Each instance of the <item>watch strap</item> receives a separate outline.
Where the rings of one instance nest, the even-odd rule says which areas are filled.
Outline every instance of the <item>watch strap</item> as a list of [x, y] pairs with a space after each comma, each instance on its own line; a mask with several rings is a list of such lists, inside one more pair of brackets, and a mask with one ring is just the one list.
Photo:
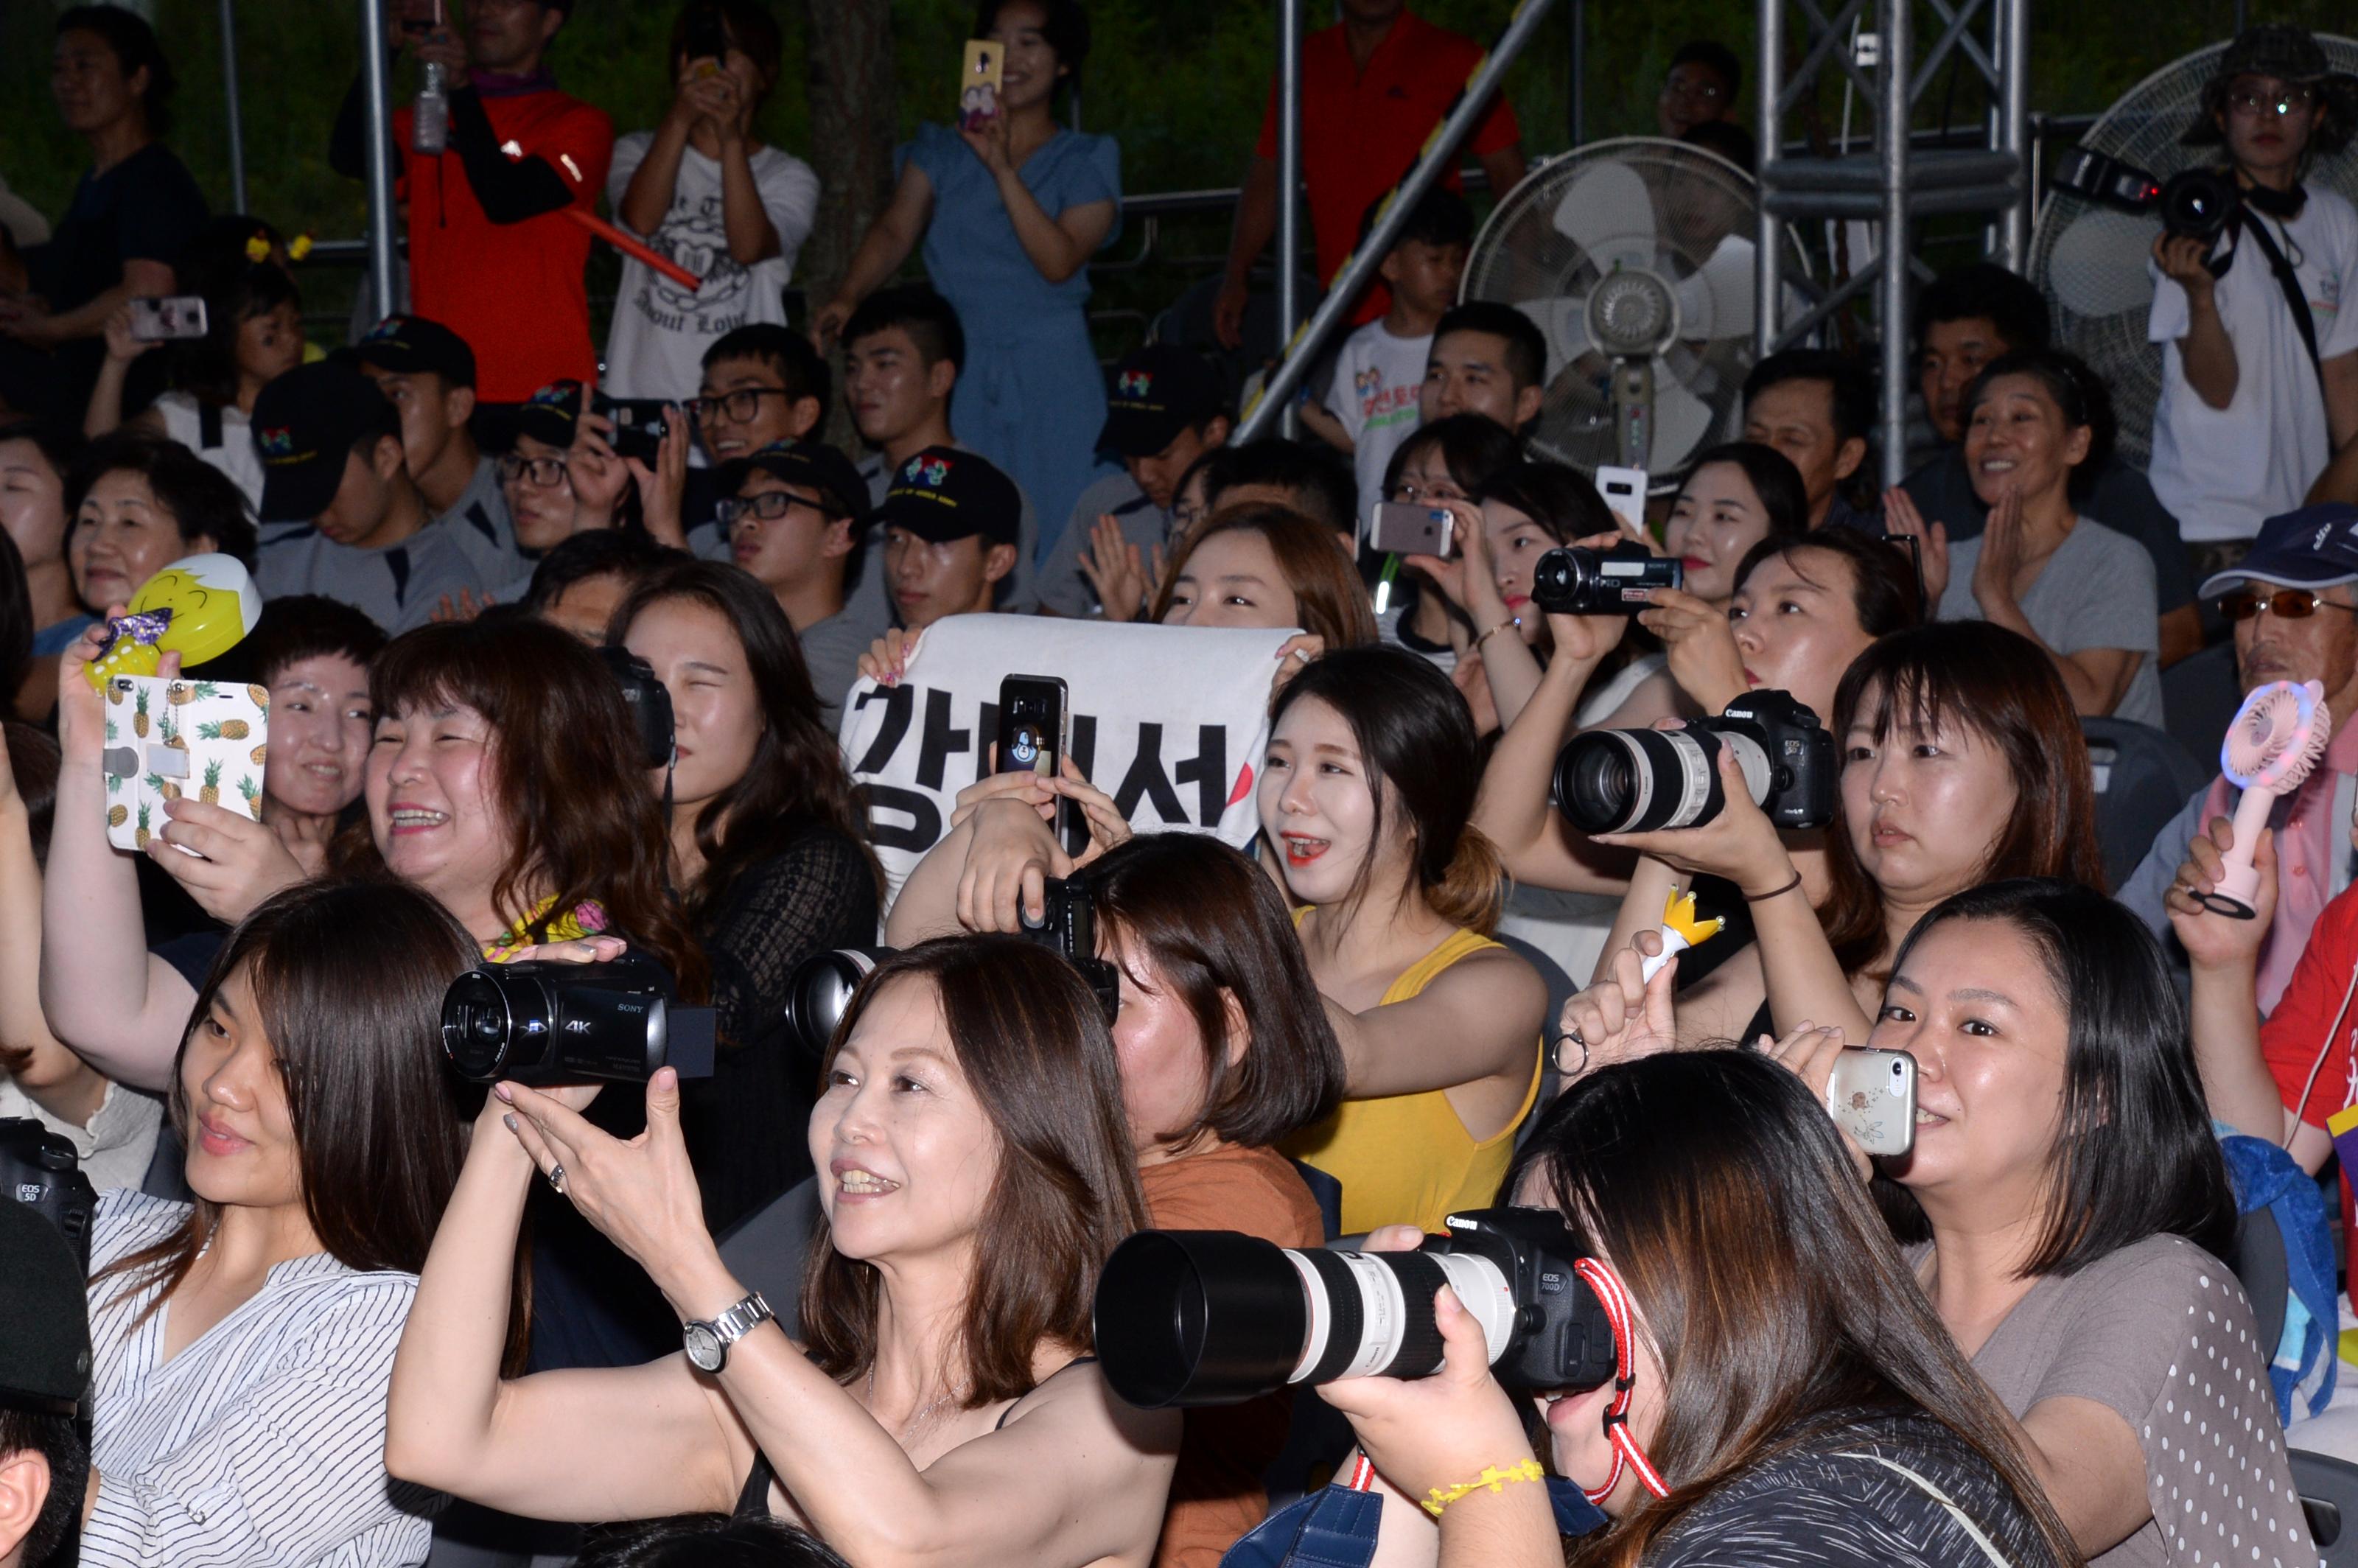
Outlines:
[[712, 1318], [692, 1325], [702, 1327], [712, 1336], [724, 1357], [728, 1349], [761, 1323], [775, 1319], [775, 1314], [759, 1291], [754, 1291]]

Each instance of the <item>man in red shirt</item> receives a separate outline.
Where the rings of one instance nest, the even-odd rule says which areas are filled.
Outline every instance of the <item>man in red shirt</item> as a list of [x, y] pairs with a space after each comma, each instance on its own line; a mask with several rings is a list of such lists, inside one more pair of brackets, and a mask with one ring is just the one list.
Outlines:
[[[477, 352], [479, 397], [486, 404], [521, 403], [543, 384], [594, 378], [597, 367], [583, 275], [591, 236], [563, 213], [569, 205], [593, 211], [610, 164], [614, 135], [606, 114], [558, 91], [544, 56], [565, 19], [571, 0], [471, 0], [467, 31], [437, 30], [416, 46], [419, 60], [442, 66], [450, 106], [446, 150], [436, 156], [410, 151], [413, 109], [396, 110], [389, 133], [398, 157], [397, 193], [406, 207], [412, 309], [457, 331]], [[364, 174], [360, 83], [347, 96], [330, 147], [330, 165], [352, 178]]]
[[[1321, 284], [1329, 283], [1353, 249], [1363, 213], [1404, 175], [1423, 142], [1444, 116], [1484, 52], [1480, 45], [1415, 16], [1403, 0], [1339, 0], [1343, 21], [1303, 39], [1301, 56], [1302, 163]], [[1258, 147], [1240, 193], [1224, 284], [1215, 306], [1215, 330], [1221, 343], [1233, 348], [1239, 341], [1250, 267], [1276, 232], [1278, 95], [1273, 82]], [[1513, 110], [1502, 95], [1494, 98], [1464, 148], [1478, 159], [1495, 193], [1502, 195], [1522, 178], [1525, 168]], [[1350, 319], [1357, 325], [1385, 313], [1389, 291], [1378, 282], [1360, 299]], [[1454, 159], [1444, 183], [1453, 190], [1460, 185]]]

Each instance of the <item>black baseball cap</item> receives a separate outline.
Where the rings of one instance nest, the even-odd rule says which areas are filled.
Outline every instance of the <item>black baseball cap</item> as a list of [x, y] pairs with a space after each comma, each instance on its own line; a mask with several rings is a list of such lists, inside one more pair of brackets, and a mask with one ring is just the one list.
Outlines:
[[914, 454], [896, 471], [875, 520], [884, 525], [900, 528], [931, 543], [944, 543], [979, 535], [989, 544], [1019, 545], [1022, 497], [1017, 487], [1002, 471], [977, 454], [946, 446], [933, 446]]
[[849, 459], [833, 446], [812, 440], [786, 440], [770, 444], [743, 458], [721, 465], [714, 473], [718, 491], [724, 495], [735, 495], [748, 477], [755, 471], [766, 472], [784, 482], [817, 491], [823, 506], [830, 514], [850, 518], [856, 524], [866, 522], [870, 510], [868, 485]]
[[72, 1414], [89, 1394], [92, 1357], [82, 1271], [68, 1241], [40, 1212], [11, 1196], [0, 1196], [0, 1257], [8, 1260], [0, 1272], [0, 1323], [8, 1326], [0, 1336], [0, 1404], [48, 1413]]
[[396, 373], [435, 373], [449, 385], [473, 388], [476, 379], [476, 359], [463, 337], [440, 323], [419, 316], [396, 314], [385, 318], [349, 349], [352, 358], [359, 363]]
[[1225, 389], [1219, 373], [1205, 357], [1171, 344], [1149, 344], [1124, 357], [1116, 367], [1098, 448], [1129, 458], [1151, 458], [1165, 451], [1184, 430], [1199, 427], [1226, 410]]
[[558, 448], [572, 447], [582, 406], [584, 387], [579, 380], [560, 380], [537, 389], [525, 403], [518, 406], [514, 415], [514, 433]]
[[343, 477], [350, 450], [365, 437], [400, 434], [397, 412], [374, 383], [350, 363], [324, 361], [296, 367], [267, 383], [257, 396], [251, 416], [251, 434], [265, 473], [259, 522], [310, 522], [330, 505]]

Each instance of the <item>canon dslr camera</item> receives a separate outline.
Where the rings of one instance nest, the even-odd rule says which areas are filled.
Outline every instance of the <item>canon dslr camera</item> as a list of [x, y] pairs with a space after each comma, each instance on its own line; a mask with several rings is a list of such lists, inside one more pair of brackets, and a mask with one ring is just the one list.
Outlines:
[[0, 1195], [35, 1209], [59, 1230], [77, 1256], [86, 1275], [89, 1269], [92, 1227], [97, 1197], [70, 1142], [31, 1118], [0, 1118]]
[[446, 990], [441, 1017], [441, 1043], [455, 1071], [471, 1082], [511, 1080], [535, 1087], [601, 1081], [644, 1082], [666, 1065], [685, 1077], [709, 1077], [714, 1052], [714, 1010], [678, 1004], [671, 978], [659, 962], [628, 951], [612, 962], [581, 964], [535, 959], [485, 966], [457, 978]]
[[1546, 551], [1534, 565], [1531, 600], [1544, 612], [1577, 615], [1635, 615], [1649, 606], [1655, 589], [1683, 588], [1683, 569], [1681, 561], [1655, 555], [1635, 541], [1623, 541], [1608, 547], [1564, 546]]
[[1554, 802], [1570, 825], [1585, 834], [1645, 832], [1696, 827], [1714, 819], [1726, 806], [1715, 757], [1724, 745], [1735, 752], [1751, 797], [1780, 829], [1823, 827], [1833, 819], [1836, 766], [1833, 741], [1813, 712], [1779, 689], [1762, 688], [1729, 703], [1718, 719], [1696, 719], [1677, 730], [1597, 730], [1579, 734], [1560, 752], [1554, 773]]
[[1108, 1382], [1127, 1402], [1143, 1409], [1233, 1404], [1295, 1384], [1363, 1376], [1424, 1378], [1441, 1368], [1444, 1347], [1433, 1313], [1436, 1290], [1445, 1282], [1483, 1328], [1493, 1374], [1510, 1390], [1595, 1389], [1616, 1376], [1614, 1332], [1603, 1303], [1574, 1268], [1580, 1248], [1562, 1215], [1549, 1208], [1499, 1207], [1449, 1215], [1445, 1232], [1412, 1252], [1350, 1252], [1316, 1249], [1289, 1249], [1248, 1235], [1225, 1231], [1142, 1231], [1122, 1241], [1103, 1268], [1094, 1306], [1095, 1341]]

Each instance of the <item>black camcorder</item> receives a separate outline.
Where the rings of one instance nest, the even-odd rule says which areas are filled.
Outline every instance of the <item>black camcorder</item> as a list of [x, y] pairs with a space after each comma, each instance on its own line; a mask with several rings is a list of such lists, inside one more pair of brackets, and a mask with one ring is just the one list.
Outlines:
[[1435, 1292], [1447, 1283], [1483, 1328], [1493, 1374], [1510, 1390], [1533, 1391], [1595, 1389], [1617, 1375], [1614, 1332], [1604, 1304], [1575, 1270], [1579, 1244], [1561, 1214], [1547, 1208], [1498, 1207], [1447, 1216], [1444, 1233], [1410, 1252], [1349, 1252], [1319, 1249], [1290, 1249], [1238, 1232], [1142, 1230], [1117, 1246], [1102, 1271], [1094, 1305], [1095, 1342], [1108, 1382], [1129, 1403], [1143, 1409], [1233, 1404], [1295, 1384], [1371, 1375], [1420, 1379], [1440, 1369], [1444, 1350], [1434, 1314]]
[[1533, 566], [1531, 600], [1544, 612], [1577, 615], [1635, 615], [1650, 606], [1654, 589], [1683, 588], [1683, 569], [1681, 561], [1657, 556], [1635, 541], [1625, 541], [1602, 549], [1586, 546], [1563, 546], [1546, 551]]
[[679, 1005], [671, 978], [657, 961], [632, 951], [614, 961], [585, 964], [536, 959], [486, 966], [457, 978], [444, 994], [440, 1029], [445, 1053], [460, 1076], [476, 1083], [507, 1079], [535, 1087], [599, 1081], [644, 1082], [666, 1065], [685, 1077], [708, 1077], [712, 1071], [715, 1029], [713, 1009]]
[[87, 1275], [97, 1194], [82, 1170], [72, 1144], [31, 1118], [0, 1118], [0, 1195], [29, 1206], [43, 1216], [64, 1237]]
[[[789, 981], [786, 1012], [790, 1029], [812, 1062], [823, 1059], [840, 1020], [861, 984], [891, 947], [844, 947], [815, 955], [798, 965]], [[1063, 956], [1089, 984], [1109, 1025], [1120, 1010], [1119, 974], [1113, 964], [1097, 957], [1093, 902], [1082, 880], [1048, 878], [1044, 882], [1044, 918], [1035, 925], [1025, 914], [1021, 935]]]
[[1723, 744], [1734, 752], [1752, 798], [1780, 829], [1823, 827], [1833, 818], [1837, 766], [1833, 740], [1813, 712], [1779, 689], [1762, 688], [1729, 703], [1718, 719], [1696, 719], [1677, 730], [1595, 730], [1577, 735], [1560, 751], [1554, 772], [1553, 801], [1570, 825], [1585, 834], [1645, 832], [1696, 827], [1715, 818], [1726, 804], [1714, 760]]
[[2243, 195], [2234, 175], [2223, 169], [2204, 167], [2186, 169], [2161, 182], [2147, 172], [2086, 147], [2074, 147], [2058, 158], [2053, 184], [2098, 203], [2132, 213], [2156, 213], [2169, 235], [2215, 241], [2242, 203]]

